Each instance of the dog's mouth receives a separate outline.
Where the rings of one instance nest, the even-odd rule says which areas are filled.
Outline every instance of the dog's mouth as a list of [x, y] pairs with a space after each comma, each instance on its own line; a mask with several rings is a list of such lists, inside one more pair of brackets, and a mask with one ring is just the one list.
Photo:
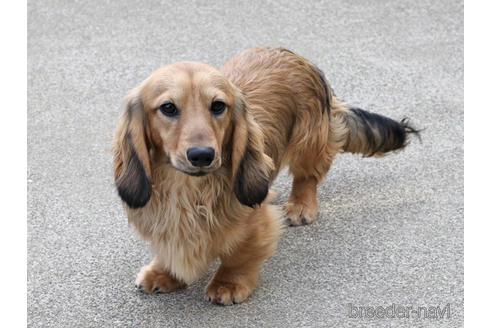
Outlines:
[[216, 171], [217, 168], [211, 168], [196, 170], [198, 171], [192, 170], [194, 171], [190, 170], [173, 167], [176, 169], [181, 172], [186, 174], [190, 176], [197, 177], [202, 177]]
[[202, 171], [195, 172], [191, 172], [181, 171], [191, 176], [199, 177], [207, 175], [210, 172]]
[[175, 169], [190, 176], [197, 177], [202, 177], [217, 170], [221, 165], [221, 160], [215, 161], [210, 166], [198, 168], [196, 167], [190, 167], [180, 160], [179, 159], [175, 165], [168, 157], [168, 164], [169, 164]]

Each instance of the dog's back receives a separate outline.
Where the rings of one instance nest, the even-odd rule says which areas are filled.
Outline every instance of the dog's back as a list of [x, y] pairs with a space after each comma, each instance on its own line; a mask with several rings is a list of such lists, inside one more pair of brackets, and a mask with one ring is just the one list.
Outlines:
[[311, 148], [313, 142], [319, 139], [323, 140], [320, 146], [324, 147], [328, 139], [328, 135], [318, 135], [327, 131], [322, 127], [327, 127], [330, 93], [329, 88], [326, 84], [321, 72], [313, 65], [298, 55], [288, 50], [280, 48], [252, 48], [232, 58], [224, 64], [221, 70], [243, 93], [250, 106], [252, 115], [261, 127], [265, 135], [265, 150], [274, 161], [278, 170], [289, 161], [283, 160], [290, 144], [302, 145]]
[[297, 54], [282, 48], [253, 48], [231, 58], [220, 70], [242, 91], [256, 121], [260, 126], [265, 136], [265, 151], [274, 160], [275, 168], [272, 180], [282, 167], [288, 165], [290, 173], [294, 176], [294, 185], [290, 200], [286, 205], [287, 216], [291, 224], [311, 223], [317, 213], [316, 187], [328, 170], [336, 154], [344, 152], [360, 153], [366, 156], [381, 156], [388, 152], [406, 147], [408, 134], [417, 132], [404, 120], [398, 122], [386, 117], [357, 108], [349, 108], [335, 97], [323, 73], [314, 65]]

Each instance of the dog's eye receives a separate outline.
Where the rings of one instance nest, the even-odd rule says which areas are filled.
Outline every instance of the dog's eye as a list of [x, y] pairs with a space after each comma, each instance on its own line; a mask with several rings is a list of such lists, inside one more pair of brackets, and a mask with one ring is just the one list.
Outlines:
[[175, 116], [178, 114], [178, 110], [174, 104], [172, 103], [163, 103], [159, 108], [159, 109], [164, 115], [169, 116]]
[[226, 109], [226, 105], [224, 102], [220, 101], [214, 101], [211, 105], [211, 112], [215, 115], [220, 115]]

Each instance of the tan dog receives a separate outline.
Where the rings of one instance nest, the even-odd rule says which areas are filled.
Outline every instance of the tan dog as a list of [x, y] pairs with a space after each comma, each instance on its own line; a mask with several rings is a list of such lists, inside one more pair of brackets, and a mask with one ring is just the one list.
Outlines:
[[116, 130], [114, 150], [114, 174], [117, 187], [130, 221], [144, 238], [150, 241], [154, 256], [152, 262], [141, 269], [136, 281], [138, 288], [150, 293], [168, 292], [192, 282], [201, 276], [215, 259], [220, 258], [221, 265], [206, 289], [206, 299], [221, 305], [243, 302], [256, 286], [260, 263], [273, 254], [282, 226], [279, 210], [265, 201], [270, 185], [280, 170], [287, 165], [294, 178], [291, 195], [284, 207], [287, 222], [291, 225], [307, 224], [315, 219], [317, 211], [317, 185], [329, 169], [336, 153], [353, 152], [371, 156], [402, 148], [406, 145], [408, 133], [418, 132], [403, 122], [399, 123], [388, 118], [361, 110], [347, 107], [335, 98], [321, 71], [301, 57], [285, 49], [271, 48], [254, 48], [232, 58], [219, 70], [201, 63], [181, 62], [166, 66], [156, 71], [127, 95], [122, 116]]

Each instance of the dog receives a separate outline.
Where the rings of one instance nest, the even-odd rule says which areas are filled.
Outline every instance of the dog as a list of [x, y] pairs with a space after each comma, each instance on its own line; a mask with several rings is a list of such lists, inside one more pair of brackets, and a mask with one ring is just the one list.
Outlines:
[[[328, 171], [336, 154], [346, 152], [359, 153], [365, 156], [382, 156], [388, 152], [404, 148], [408, 144], [409, 134], [419, 133], [404, 120], [398, 122], [386, 117], [346, 105], [336, 98], [322, 71], [301, 56], [282, 48], [252, 48], [228, 60], [220, 70], [199, 62], [178, 62], [158, 69], [125, 96], [123, 112], [116, 129], [113, 149], [115, 184], [130, 222], [144, 239], [150, 242], [154, 260], [141, 269], [136, 280], [136, 288], [149, 293], [170, 292], [191, 283], [204, 274], [214, 260], [220, 258], [221, 264], [206, 288], [205, 299], [211, 303], [227, 305], [242, 302], [251, 294], [257, 283], [260, 264], [273, 253], [285, 222], [292, 226], [309, 224], [317, 217], [317, 186]], [[269, 202], [269, 187], [279, 172], [286, 165], [293, 178], [292, 192], [282, 212]]]

